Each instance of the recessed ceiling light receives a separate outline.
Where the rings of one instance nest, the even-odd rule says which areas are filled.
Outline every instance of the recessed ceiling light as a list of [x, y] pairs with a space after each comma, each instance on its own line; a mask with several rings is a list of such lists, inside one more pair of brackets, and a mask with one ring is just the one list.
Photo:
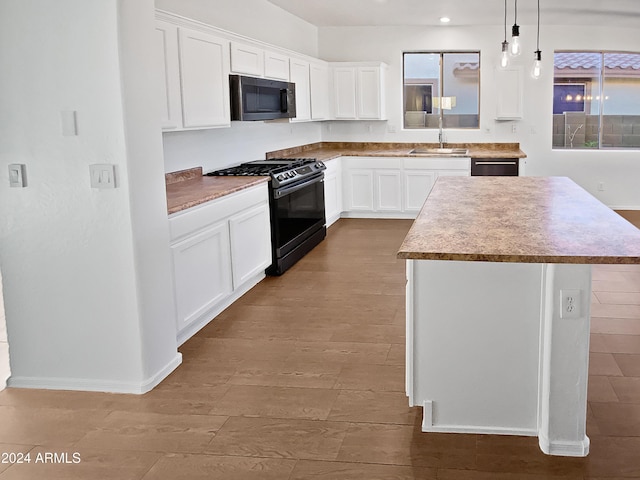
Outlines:
[[439, 19], [441, 23], [448, 23], [452, 20], [448, 17], [444, 16]]

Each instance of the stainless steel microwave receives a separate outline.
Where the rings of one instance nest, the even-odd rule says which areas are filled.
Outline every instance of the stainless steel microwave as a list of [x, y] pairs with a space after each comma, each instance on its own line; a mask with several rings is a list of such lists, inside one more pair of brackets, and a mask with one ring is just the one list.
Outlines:
[[236, 75], [230, 75], [231, 120], [240, 121], [254, 121], [296, 117], [295, 92], [295, 84], [287, 82]]

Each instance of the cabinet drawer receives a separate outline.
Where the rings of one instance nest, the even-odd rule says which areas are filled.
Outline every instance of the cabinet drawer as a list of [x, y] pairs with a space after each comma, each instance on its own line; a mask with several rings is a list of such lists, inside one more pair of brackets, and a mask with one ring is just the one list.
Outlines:
[[265, 183], [237, 192], [233, 193], [217, 199], [169, 216], [170, 238], [171, 242], [174, 242], [185, 236], [196, 232], [208, 226], [232, 215], [242, 210], [262, 202], [268, 202], [268, 185]]
[[425, 170], [469, 170], [470, 164], [470, 159], [467, 157], [460, 157], [456, 158], [448, 157], [406, 157], [404, 160], [404, 169]]
[[363, 169], [361, 168], [370, 169], [400, 169], [402, 166], [402, 157], [343, 157], [344, 162], [343, 163], [345, 169], [350, 168]]

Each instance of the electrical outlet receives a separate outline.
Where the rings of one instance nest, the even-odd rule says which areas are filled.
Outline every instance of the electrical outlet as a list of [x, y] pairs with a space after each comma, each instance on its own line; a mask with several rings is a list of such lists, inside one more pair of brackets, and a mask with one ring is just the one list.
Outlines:
[[561, 298], [560, 307], [560, 318], [569, 319], [582, 317], [581, 306], [581, 290], [561, 290], [560, 293]]
[[604, 191], [605, 189], [604, 183], [602, 182], [598, 182], [597, 186], [597, 190], [600, 191]]
[[516, 134], [518, 130], [516, 124], [513, 124], [511, 129], [513, 134]]

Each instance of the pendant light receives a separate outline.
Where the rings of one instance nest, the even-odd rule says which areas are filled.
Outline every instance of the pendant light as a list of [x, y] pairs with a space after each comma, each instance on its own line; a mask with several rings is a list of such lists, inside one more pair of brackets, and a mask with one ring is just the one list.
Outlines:
[[507, 68], [509, 60], [508, 53], [509, 47], [509, 43], [507, 40], [507, 0], [504, 0], [504, 40], [502, 43], [502, 48], [500, 64], [500, 68]]
[[512, 40], [511, 44], [510, 53], [513, 56], [518, 56], [521, 52], [521, 48], [519, 34], [519, 27], [517, 24], [517, 0], [515, 0], [515, 7], [514, 24], [512, 27]]
[[540, 28], [540, 0], [538, 0], [537, 5], [537, 37], [536, 50], [534, 53], [534, 61], [531, 72], [531, 76], [535, 79], [539, 78], [541, 74], [541, 51], [539, 46]]

